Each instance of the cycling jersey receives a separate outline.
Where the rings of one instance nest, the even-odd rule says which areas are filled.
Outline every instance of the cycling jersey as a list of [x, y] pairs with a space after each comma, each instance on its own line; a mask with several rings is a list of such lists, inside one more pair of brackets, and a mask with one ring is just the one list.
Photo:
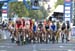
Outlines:
[[16, 23], [16, 29], [22, 28], [22, 24], [21, 20], [17, 20]]
[[36, 25], [33, 25], [33, 32], [36, 32]]
[[30, 29], [30, 21], [28, 19], [26, 22], [25, 20], [25, 25], [26, 29]]
[[26, 20], [22, 19], [23, 24], [23, 28], [25, 25], [25, 21]]
[[30, 29], [32, 29], [33, 24], [32, 20], [28, 20], [30, 21]]
[[66, 26], [64, 22], [61, 28], [63, 31], [66, 27]]
[[56, 31], [56, 27], [53, 23], [51, 26], [51, 29], [52, 31]]
[[46, 25], [45, 28], [47, 31], [49, 29], [49, 25]]
[[26, 20], [22, 19], [22, 29], [25, 29], [25, 21]]

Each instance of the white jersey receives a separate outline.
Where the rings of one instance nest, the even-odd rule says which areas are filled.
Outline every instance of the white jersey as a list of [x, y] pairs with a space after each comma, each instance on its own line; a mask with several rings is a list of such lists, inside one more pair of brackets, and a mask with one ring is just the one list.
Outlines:
[[25, 21], [26, 30], [27, 29], [31, 28], [30, 27], [30, 21], [28, 20], [29, 21]]
[[11, 23], [8, 28], [11, 29], [12, 25]]

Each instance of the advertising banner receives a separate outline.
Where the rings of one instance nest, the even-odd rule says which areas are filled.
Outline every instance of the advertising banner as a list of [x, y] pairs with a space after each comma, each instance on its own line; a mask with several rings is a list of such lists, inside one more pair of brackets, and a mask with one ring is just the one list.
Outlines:
[[0, 0], [1, 1], [9, 1], [7, 0]]
[[38, 0], [23, 0], [24, 3], [27, 9], [38, 10], [40, 9], [39, 5]]
[[71, 22], [71, 20], [72, 16], [71, 18], [72, 12], [72, 8], [71, 10], [72, 6], [72, 0], [64, 0], [64, 17], [65, 23], [67, 21]]
[[8, 8], [8, 2], [4, 2], [3, 6], [2, 7], [2, 21], [3, 21], [7, 20]]
[[73, 27], [72, 30], [72, 36], [75, 36], [75, 27]]

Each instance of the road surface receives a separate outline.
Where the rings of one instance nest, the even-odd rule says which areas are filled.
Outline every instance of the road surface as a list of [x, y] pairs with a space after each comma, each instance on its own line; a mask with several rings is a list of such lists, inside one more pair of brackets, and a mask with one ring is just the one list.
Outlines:
[[27, 44], [22, 46], [18, 46], [14, 43], [10, 43], [12, 42], [9, 40], [0, 40], [0, 51], [75, 51], [75, 41], [73, 40], [67, 43], [63, 43], [59, 42], [57, 45], [57, 43], [53, 44], [52, 43], [46, 44]]

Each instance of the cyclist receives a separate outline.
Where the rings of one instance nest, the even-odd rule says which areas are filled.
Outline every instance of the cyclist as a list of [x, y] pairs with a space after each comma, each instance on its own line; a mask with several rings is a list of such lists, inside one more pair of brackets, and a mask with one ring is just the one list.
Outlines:
[[21, 20], [20, 18], [16, 20], [16, 26], [15, 24], [16, 30], [16, 42], [19, 46], [20, 44], [20, 35], [22, 31], [22, 18]]
[[61, 29], [61, 33], [62, 43], [64, 42], [65, 36], [66, 24], [63, 22]]
[[55, 39], [56, 33], [56, 26], [53, 21], [51, 26], [52, 36], [52, 43], [55, 43]]

